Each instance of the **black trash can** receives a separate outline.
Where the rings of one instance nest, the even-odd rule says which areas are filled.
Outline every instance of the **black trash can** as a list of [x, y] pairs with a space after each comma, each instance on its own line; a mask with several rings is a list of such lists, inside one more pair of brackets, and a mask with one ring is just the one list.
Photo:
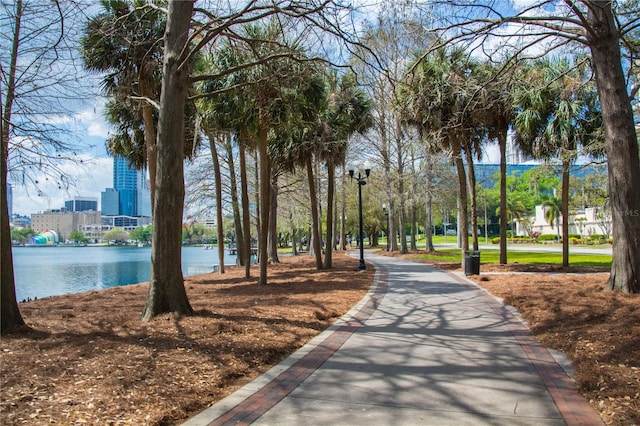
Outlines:
[[480, 251], [465, 251], [465, 271], [464, 269], [465, 275], [480, 275]]

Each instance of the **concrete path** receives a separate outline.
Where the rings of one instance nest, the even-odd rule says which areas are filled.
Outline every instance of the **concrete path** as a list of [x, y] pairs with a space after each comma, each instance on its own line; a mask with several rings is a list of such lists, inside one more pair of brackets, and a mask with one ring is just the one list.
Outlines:
[[486, 292], [459, 274], [445, 272], [409, 261], [366, 253], [366, 260], [377, 267], [376, 283], [367, 296], [339, 321], [293, 355], [253, 382], [185, 423], [186, 426], [251, 424], [264, 425], [604, 425], [598, 415], [577, 392], [573, 383], [546, 349], [535, 343], [528, 335], [527, 328], [514, 314]]

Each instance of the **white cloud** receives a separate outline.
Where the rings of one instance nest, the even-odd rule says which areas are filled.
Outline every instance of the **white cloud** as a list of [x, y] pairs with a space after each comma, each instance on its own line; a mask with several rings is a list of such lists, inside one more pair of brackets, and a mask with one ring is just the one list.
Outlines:
[[76, 196], [86, 196], [100, 199], [100, 194], [106, 187], [112, 187], [113, 160], [109, 158], [92, 158], [82, 154], [83, 164], [79, 165], [70, 163], [61, 167], [66, 176], [75, 181], [74, 185], [68, 188], [59, 188], [57, 182], [49, 181], [39, 182], [38, 187], [27, 182], [23, 185], [18, 183], [12, 183], [12, 193], [13, 197], [12, 212], [23, 215], [41, 212], [48, 209], [56, 209], [64, 206], [64, 201]]
[[79, 127], [86, 130], [88, 136], [93, 137], [97, 137], [105, 139], [109, 136], [109, 132], [110, 126], [106, 121], [103, 114], [104, 108], [104, 102], [98, 101], [90, 108], [85, 109], [77, 113], [75, 117]]

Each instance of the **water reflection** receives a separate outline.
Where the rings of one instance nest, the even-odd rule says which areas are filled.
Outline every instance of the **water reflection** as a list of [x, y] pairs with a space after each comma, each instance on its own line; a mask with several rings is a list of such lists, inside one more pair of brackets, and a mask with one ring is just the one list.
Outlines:
[[[16, 286], [16, 294], [19, 301], [29, 298], [40, 298], [53, 295], [82, 292], [148, 281], [150, 276], [150, 248], [121, 247], [14, 247], [13, 251]], [[185, 276], [212, 272], [213, 266], [218, 263], [217, 249], [204, 250], [200, 247], [182, 247], [182, 269]], [[236, 257], [225, 254], [225, 264], [235, 264]]]

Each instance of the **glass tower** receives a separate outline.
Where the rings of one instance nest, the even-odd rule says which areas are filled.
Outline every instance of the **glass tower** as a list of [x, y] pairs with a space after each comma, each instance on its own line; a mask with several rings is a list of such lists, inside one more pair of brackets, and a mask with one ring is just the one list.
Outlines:
[[[151, 216], [150, 201], [150, 195], [147, 183], [145, 170], [135, 170], [124, 157], [116, 156], [113, 163], [113, 188], [107, 188], [102, 194], [102, 206], [104, 215], [143, 216]], [[116, 193], [117, 195], [117, 213], [115, 207]]]

